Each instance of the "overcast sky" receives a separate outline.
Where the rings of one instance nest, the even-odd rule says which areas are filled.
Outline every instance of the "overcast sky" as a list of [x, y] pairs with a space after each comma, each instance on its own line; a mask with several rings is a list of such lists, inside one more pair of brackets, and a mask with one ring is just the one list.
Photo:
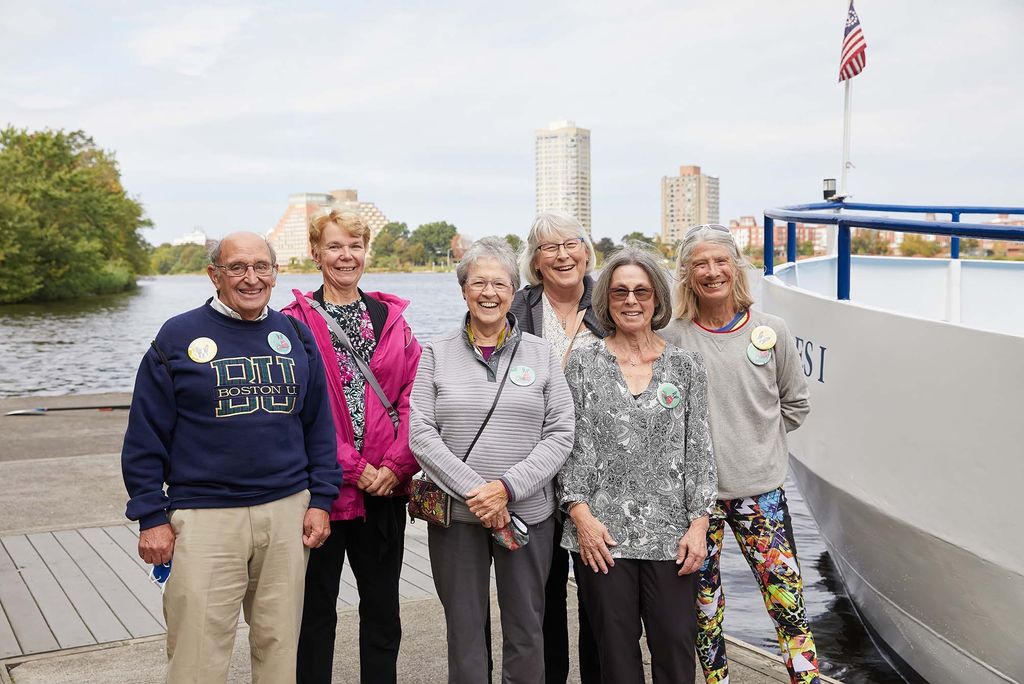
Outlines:
[[[534, 212], [533, 129], [566, 118], [592, 130], [593, 233], [599, 237], [660, 230], [660, 178], [689, 163], [720, 177], [722, 222], [772, 206], [820, 199], [821, 178], [840, 173], [843, 89], [836, 79], [846, 5], [843, 0], [618, 2], [419, 2], [163, 3], [0, 0], [0, 125], [83, 129], [118, 156], [126, 189], [143, 203], [155, 225], [146, 238], [159, 244], [201, 225], [213, 237], [238, 228], [267, 232], [283, 214], [289, 193], [354, 188], [391, 218], [411, 225], [446, 219], [471, 236], [526, 232]], [[1019, 0], [859, 0], [857, 7], [868, 44], [868, 68], [855, 79], [851, 189], [858, 200], [879, 202], [1024, 204], [1024, 3]]]

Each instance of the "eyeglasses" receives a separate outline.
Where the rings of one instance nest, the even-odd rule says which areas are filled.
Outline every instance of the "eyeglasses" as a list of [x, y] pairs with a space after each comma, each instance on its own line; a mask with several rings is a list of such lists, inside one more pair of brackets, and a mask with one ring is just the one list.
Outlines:
[[573, 238], [559, 243], [547, 243], [539, 245], [536, 249], [547, 255], [553, 255], [557, 254], [560, 248], [564, 247], [565, 251], [570, 254], [574, 253], [580, 249], [584, 242], [582, 238]]
[[625, 301], [632, 292], [637, 301], [647, 301], [653, 296], [654, 292], [652, 289], [644, 287], [629, 289], [621, 287], [611, 289], [609, 293], [611, 298], [616, 301]]
[[257, 276], [267, 276], [272, 274], [278, 265], [263, 261], [252, 264], [237, 262], [225, 265], [214, 264], [217, 268], [225, 272], [232, 277], [240, 277], [245, 276], [251, 267]]
[[507, 281], [498, 279], [494, 280], [488, 280], [478, 279], [467, 282], [466, 286], [470, 291], [478, 293], [484, 291], [489, 284], [497, 294], [506, 294], [512, 290], [512, 284]]
[[697, 232], [703, 229], [708, 229], [720, 232], [723, 232], [731, 236], [731, 233], [728, 228], [720, 224], [700, 224], [702, 225], [697, 225], [689, 229], [684, 235], [684, 239], [687, 239]]

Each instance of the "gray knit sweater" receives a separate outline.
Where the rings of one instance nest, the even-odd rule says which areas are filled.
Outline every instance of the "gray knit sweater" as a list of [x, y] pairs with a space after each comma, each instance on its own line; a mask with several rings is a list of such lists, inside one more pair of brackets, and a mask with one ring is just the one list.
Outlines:
[[[751, 308], [749, 321], [738, 330], [726, 333], [713, 333], [690, 321], [675, 320], [659, 333], [668, 341], [684, 349], [700, 352], [706, 364], [709, 385], [711, 426], [718, 476], [719, 500], [727, 500], [758, 495], [781, 486], [788, 468], [788, 449], [786, 433], [799, 427], [809, 411], [809, 392], [798, 358], [794, 338], [781, 318]], [[751, 341], [751, 330], [760, 325], [771, 327], [778, 335], [770, 362], [763, 366], [756, 366], [747, 359], [746, 350]]]
[[[475, 523], [479, 521], [463, 503], [469, 490], [498, 478], [508, 485], [511, 495], [509, 508], [529, 524], [542, 522], [556, 511], [553, 480], [572, 449], [574, 434], [573, 402], [559, 363], [547, 341], [516, 329], [486, 364], [469, 340], [463, 328], [431, 340], [424, 347], [410, 400], [410, 447], [427, 476], [453, 496], [453, 521]], [[461, 461], [492, 403], [517, 338], [521, 341], [512, 361], [513, 375], [524, 366], [532, 370], [536, 378], [531, 384], [516, 384], [509, 378], [492, 416], [465, 464]]]

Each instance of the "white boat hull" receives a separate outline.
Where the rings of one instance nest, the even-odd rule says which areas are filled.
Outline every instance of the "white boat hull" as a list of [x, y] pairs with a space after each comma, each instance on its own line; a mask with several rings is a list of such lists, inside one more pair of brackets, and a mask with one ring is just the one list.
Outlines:
[[[988, 682], [1024, 682], [1024, 537], [1019, 519], [1024, 490], [1024, 448], [1019, 437], [1024, 403], [1024, 337], [978, 330], [843, 302], [795, 286], [792, 272], [763, 283], [763, 307], [785, 318], [796, 338], [811, 391], [812, 413], [802, 428], [789, 436], [795, 475], [850, 595], [864, 619], [903, 665], [932, 684], [976, 684]], [[1024, 301], [1009, 288], [1004, 303]]]

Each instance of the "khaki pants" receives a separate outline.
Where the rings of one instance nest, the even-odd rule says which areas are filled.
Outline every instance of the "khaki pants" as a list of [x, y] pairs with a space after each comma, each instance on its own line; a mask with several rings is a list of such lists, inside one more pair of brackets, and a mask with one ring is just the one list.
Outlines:
[[275, 684], [295, 682], [297, 644], [303, 603], [305, 565], [308, 553], [301, 540], [303, 521], [311, 495], [306, 490], [276, 501], [249, 507], [213, 509], [184, 509], [172, 511], [170, 520], [176, 538], [171, 572], [165, 588], [163, 603], [167, 626], [168, 684], [226, 682], [241, 606], [248, 624], [253, 683]]

